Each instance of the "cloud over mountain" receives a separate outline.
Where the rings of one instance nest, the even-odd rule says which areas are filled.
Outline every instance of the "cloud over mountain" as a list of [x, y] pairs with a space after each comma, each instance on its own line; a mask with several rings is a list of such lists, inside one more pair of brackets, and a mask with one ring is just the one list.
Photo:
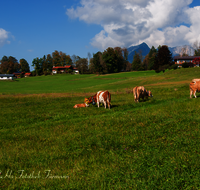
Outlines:
[[191, 44], [197, 40], [200, 41], [200, 35], [198, 31], [200, 31], [200, 7], [189, 8], [189, 6], [193, 0], [152, 0], [80, 0], [80, 6], [74, 7], [67, 9], [66, 14], [73, 19], [78, 18], [78, 19], [87, 23], [101, 25], [103, 29], [92, 38], [91, 43], [93, 46], [103, 50], [109, 47], [113, 47], [117, 46], [126, 47], [139, 44], [145, 41], [151, 48], [152, 45], [156, 46], [165, 44], [169, 46], [173, 46]]

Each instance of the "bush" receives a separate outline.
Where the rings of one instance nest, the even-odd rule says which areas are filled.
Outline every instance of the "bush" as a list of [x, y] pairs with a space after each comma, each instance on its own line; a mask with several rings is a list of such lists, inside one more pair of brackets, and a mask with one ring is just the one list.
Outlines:
[[188, 68], [189, 66], [187, 62], [184, 62], [182, 65], [183, 68]]
[[20, 74], [20, 78], [23, 78], [25, 76], [22, 74]]
[[49, 71], [44, 71], [44, 75], [46, 76], [51, 74], [51, 72]]
[[169, 69], [174, 69], [175, 71], [178, 67], [178, 65], [177, 64], [174, 64], [170, 66]]
[[32, 76], [36, 76], [36, 72], [34, 71], [32, 71]]

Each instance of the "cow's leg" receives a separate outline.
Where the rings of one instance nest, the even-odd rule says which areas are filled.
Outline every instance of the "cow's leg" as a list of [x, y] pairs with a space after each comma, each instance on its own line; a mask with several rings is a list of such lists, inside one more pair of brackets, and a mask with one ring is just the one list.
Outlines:
[[190, 98], [192, 98], [192, 97], [193, 92], [191, 88], [190, 90]]
[[104, 104], [106, 110], [106, 101], [104, 101]]
[[97, 93], [97, 103], [99, 109], [99, 98]]
[[111, 102], [107, 101], [108, 108], [110, 109], [110, 103]]
[[134, 97], [135, 102], [137, 102], [137, 96], [135, 94]]
[[108, 96], [106, 101], [109, 109], [110, 109], [110, 103], [109, 96]]

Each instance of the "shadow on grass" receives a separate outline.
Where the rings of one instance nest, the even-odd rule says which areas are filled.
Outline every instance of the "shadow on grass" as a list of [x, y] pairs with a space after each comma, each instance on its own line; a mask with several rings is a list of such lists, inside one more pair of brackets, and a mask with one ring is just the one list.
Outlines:
[[112, 108], [118, 107], [118, 105], [111, 105], [111, 109]]

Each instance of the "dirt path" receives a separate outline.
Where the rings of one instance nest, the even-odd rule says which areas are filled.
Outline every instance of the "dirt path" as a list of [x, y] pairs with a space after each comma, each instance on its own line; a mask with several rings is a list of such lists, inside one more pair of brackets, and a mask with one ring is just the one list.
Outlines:
[[156, 86], [169, 85], [175, 85], [178, 84], [176, 85], [183, 84], [188, 84], [188, 87], [191, 81], [187, 80], [188, 81], [179, 81], [167, 82], [159, 83], [144, 85], [147, 86]]

